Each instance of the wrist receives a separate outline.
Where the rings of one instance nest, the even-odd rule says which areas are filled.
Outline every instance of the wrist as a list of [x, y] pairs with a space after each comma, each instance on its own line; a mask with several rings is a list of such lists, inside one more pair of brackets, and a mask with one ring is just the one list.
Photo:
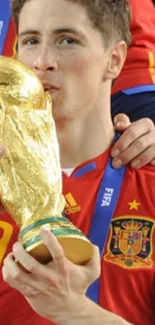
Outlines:
[[79, 325], [83, 319], [87, 320], [88, 301], [87, 297], [84, 295], [79, 296], [73, 295], [70, 300], [66, 301], [64, 304], [64, 312], [59, 314], [57, 319], [53, 321], [55, 321], [58, 325]]
[[78, 298], [73, 298], [66, 313], [64, 313], [63, 317], [59, 318], [60, 319], [55, 322], [59, 325], [87, 325], [85, 324], [94, 325], [100, 325], [104, 324], [115, 325], [132, 325], [125, 320], [118, 316], [100, 307], [92, 301], [85, 296], [78, 296]]

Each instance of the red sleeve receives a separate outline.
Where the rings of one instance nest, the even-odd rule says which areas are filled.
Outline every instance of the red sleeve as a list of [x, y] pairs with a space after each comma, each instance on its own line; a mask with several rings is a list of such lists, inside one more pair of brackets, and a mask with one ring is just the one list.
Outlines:
[[124, 67], [113, 88], [113, 93], [124, 89], [136, 86], [148, 84], [155, 84], [155, 6], [152, 0], [130, 0], [131, 5], [132, 9], [132, 19], [130, 27], [132, 38], [131, 46], [128, 50], [128, 55]]

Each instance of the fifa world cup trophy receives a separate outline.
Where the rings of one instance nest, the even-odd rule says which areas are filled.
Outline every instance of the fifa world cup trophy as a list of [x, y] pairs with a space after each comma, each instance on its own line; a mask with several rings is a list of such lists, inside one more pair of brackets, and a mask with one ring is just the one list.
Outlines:
[[45, 92], [39, 80], [33, 72], [15, 59], [0, 56], [0, 143], [6, 147], [6, 153], [0, 160], [0, 197], [4, 206], [19, 227], [19, 240], [27, 251], [40, 262], [44, 264], [48, 263], [51, 259], [50, 253], [41, 240], [40, 235], [41, 227], [44, 225], [54, 233], [64, 250], [66, 257], [76, 264], [84, 264], [91, 259], [93, 250], [92, 245], [82, 232], [75, 227], [63, 214], [65, 202], [62, 192], [62, 178], [59, 154], [59, 148], [56, 133], [55, 124], [52, 115], [52, 103], [49, 94]]

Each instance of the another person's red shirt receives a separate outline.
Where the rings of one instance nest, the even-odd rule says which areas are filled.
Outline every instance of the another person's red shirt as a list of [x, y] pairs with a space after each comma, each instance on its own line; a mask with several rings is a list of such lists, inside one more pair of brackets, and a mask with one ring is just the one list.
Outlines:
[[132, 42], [128, 52], [127, 58], [123, 69], [120, 75], [115, 83], [113, 88], [112, 93], [114, 93], [133, 87], [146, 85], [155, 84], [155, 5], [152, 0], [128, 0], [131, 4], [132, 10], [132, 20], [130, 29], [132, 37]]

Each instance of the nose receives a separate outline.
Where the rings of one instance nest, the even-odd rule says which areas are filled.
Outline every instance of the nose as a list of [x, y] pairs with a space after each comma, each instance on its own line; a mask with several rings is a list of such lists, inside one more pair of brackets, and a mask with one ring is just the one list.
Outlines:
[[33, 68], [35, 72], [39, 75], [45, 74], [48, 70], [49, 71], [57, 70], [58, 66], [57, 62], [54, 55], [50, 52], [51, 53], [47, 53], [47, 51], [45, 51], [41, 53], [35, 58], [33, 65]]

